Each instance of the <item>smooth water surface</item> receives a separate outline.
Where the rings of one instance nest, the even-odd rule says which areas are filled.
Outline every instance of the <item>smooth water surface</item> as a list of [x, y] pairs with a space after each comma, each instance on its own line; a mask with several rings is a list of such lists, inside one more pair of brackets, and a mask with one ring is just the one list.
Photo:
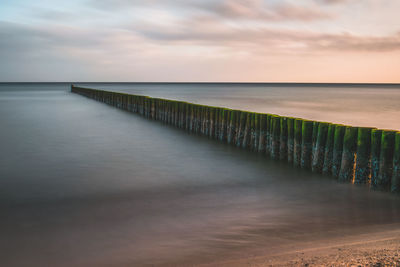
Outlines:
[[[293, 247], [302, 247], [307, 242], [351, 235], [369, 227], [384, 229], [398, 225], [400, 217], [400, 199], [390, 194], [369, 191], [367, 188], [338, 183], [332, 179], [290, 167], [286, 164], [269, 160], [265, 156], [245, 151], [144, 118], [69, 92], [68, 84], [6, 85], [0, 86], [0, 212], [0, 261], [2, 266], [132, 266], [172, 264], [205, 263], [220, 259], [233, 259], [242, 257], [243, 251], [271, 254]], [[220, 99], [238, 99], [246, 93], [232, 88], [238, 93], [231, 98], [225, 98], [223, 93], [213, 93], [221, 97], [210, 97], [194, 90], [185, 94], [185, 100], [208, 99], [208, 104], [218, 105]], [[139, 92], [147, 95], [172, 97], [174, 92], [166, 89], [150, 89]], [[393, 89], [386, 90], [392, 90], [395, 98], [398, 93]], [[250, 105], [247, 99], [243, 105]]]

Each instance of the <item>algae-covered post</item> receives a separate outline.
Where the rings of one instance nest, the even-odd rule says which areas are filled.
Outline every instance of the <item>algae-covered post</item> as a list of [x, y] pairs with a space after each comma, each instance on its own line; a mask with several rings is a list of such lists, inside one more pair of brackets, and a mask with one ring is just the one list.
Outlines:
[[345, 130], [343, 145], [342, 159], [341, 166], [339, 174], [339, 181], [344, 182], [352, 182], [354, 177], [354, 167], [355, 157], [357, 146], [357, 138], [358, 128], [356, 127], [347, 126]]
[[266, 155], [270, 156], [271, 150], [271, 130], [272, 126], [271, 125], [271, 121], [272, 115], [268, 114], [267, 113], [266, 120], [266, 132], [265, 143], [265, 147]]
[[382, 130], [377, 129], [373, 129], [371, 132], [371, 178], [370, 185], [373, 189], [377, 188], [378, 183], [379, 169], [380, 153], [381, 149], [382, 131]]
[[309, 169], [311, 168], [312, 148], [313, 123], [313, 121], [305, 120], [303, 120], [302, 127], [302, 138], [301, 159], [301, 167], [305, 169]]
[[364, 184], [368, 183], [368, 180], [370, 176], [371, 170], [371, 132], [373, 128], [360, 127], [358, 130], [357, 145], [357, 149], [356, 166], [354, 182], [356, 184]]
[[232, 144], [233, 142], [235, 130], [236, 112], [237, 111], [231, 110], [229, 112], [229, 122], [227, 130], [227, 142], [228, 144]]
[[313, 154], [312, 171], [315, 172], [322, 173], [323, 166], [324, 162], [325, 150], [326, 146], [326, 142], [328, 131], [329, 124], [327, 123], [322, 122], [318, 124], [318, 126], [317, 135], [313, 149]]
[[287, 145], [288, 135], [288, 129], [287, 118], [285, 117], [281, 117], [280, 122], [280, 145], [279, 156], [280, 160], [285, 161], [287, 161], [288, 157], [288, 149]]
[[391, 184], [391, 192], [398, 193], [400, 193], [400, 132], [398, 132], [396, 133], [394, 150], [393, 163], [393, 172]]
[[246, 125], [246, 119], [247, 115], [246, 112], [242, 111], [239, 111], [239, 124], [236, 139], [236, 146], [240, 147], [242, 145], [243, 141], [244, 133]]
[[342, 125], [336, 125], [334, 135], [334, 141], [332, 157], [332, 175], [334, 178], [338, 178], [341, 166], [342, 159], [343, 145], [344, 134], [345, 132], [346, 126]]
[[321, 171], [325, 174], [331, 174], [332, 172], [332, 160], [333, 154], [334, 136], [336, 124], [329, 124], [327, 135], [327, 138], [325, 148], [324, 162], [323, 167], [323, 171]]
[[396, 131], [387, 130], [383, 130], [382, 133], [381, 145], [380, 160], [379, 169], [379, 173], [376, 186], [377, 189], [386, 191], [390, 190], [393, 171], [393, 162], [394, 150]]
[[280, 144], [279, 146], [280, 138], [280, 122], [281, 118], [278, 116], [272, 116], [271, 121], [272, 127], [271, 146], [271, 158], [274, 159], [279, 159], [279, 154]]
[[301, 165], [301, 158], [302, 138], [302, 126], [303, 120], [301, 119], [295, 119], [294, 122], [294, 138], [293, 157], [293, 163], [295, 167], [300, 167]]
[[259, 137], [259, 144], [258, 151], [260, 152], [264, 152], [266, 151], [267, 127], [267, 114], [260, 114], [259, 121], [260, 126]]
[[287, 159], [288, 163], [293, 163], [294, 144], [294, 118], [287, 118]]
[[245, 112], [246, 116], [246, 121], [243, 136], [242, 147], [244, 148], [248, 148], [250, 147], [251, 127], [252, 114], [249, 112]]

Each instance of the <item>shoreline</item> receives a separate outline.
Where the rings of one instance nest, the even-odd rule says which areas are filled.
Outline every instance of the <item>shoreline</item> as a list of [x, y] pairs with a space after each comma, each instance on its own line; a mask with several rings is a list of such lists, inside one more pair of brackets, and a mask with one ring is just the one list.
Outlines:
[[300, 249], [294, 249], [268, 255], [260, 255], [261, 251], [255, 253], [250, 250], [246, 252], [248, 255], [242, 255], [241, 259], [229, 260], [222, 260], [198, 265], [194, 264], [193, 266], [210, 267], [218, 266], [225, 267], [231, 266], [235, 267], [246, 266], [258, 267], [271, 266], [400, 266], [400, 229], [377, 232], [366, 232], [352, 236], [348, 236], [341, 238], [333, 238], [311, 242], [311, 244], [304, 243], [304, 248]]

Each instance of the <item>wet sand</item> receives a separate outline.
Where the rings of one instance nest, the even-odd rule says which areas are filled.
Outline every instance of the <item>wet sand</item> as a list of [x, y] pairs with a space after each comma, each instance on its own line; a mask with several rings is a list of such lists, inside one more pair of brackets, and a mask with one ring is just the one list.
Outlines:
[[242, 258], [234, 260], [222, 260], [211, 263], [196, 265], [195, 266], [205, 266], [209, 267], [214, 266], [251, 266], [255, 267], [270, 266], [400, 266], [400, 230], [399, 225], [388, 225], [386, 230], [380, 231], [374, 228], [360, 230], [360, 233], [340, 238], [335, 238], [316, 240], [310, 243], [296, 244], [297, 248], [282, 248], [282, 251], [275, 254], [270, 254], [267, 250], [263, 256], [261, 251], [256, 252], [247, 251], [248, 255], [243, 255]]

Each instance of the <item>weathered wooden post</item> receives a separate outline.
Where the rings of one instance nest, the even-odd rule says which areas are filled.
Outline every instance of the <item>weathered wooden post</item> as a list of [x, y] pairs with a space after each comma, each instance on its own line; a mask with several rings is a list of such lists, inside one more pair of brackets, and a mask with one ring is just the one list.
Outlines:
[[343, 149], [344, 133], [345, 135], [346, 126], [342, 125], [335, 125], [334, 141], [332, 157], [332, 175], [334, 178], [338, 178], [340, 172], [342, 159]]
[[219, 140], [222, 141], [226, 141], [227, 135], [227, 129], [228, 109], [224, 108], [221, 109], [221, 114], [220, 118], [221, 120], [220, 131]]
[[400, 132], [398, 132], [396, 133], [394, 150], [393, 163], [393, 172], [391, 184], [391, 192], [396, 193], [400, 193]]
[[248, 148], [250, 144], [250, 135], [251, 121], [252, 117], [250, 112], [244, 112], [246, 115], [246, 121], [243, 134], [242, 148]]
[[270, 156], [271, 152], [271, 142], [272, 136], [271, 132], [272, 126], [272, 116], [274, 115], [268, 114], [267, 113], [266, 122], [266, 138], [265, 143], [266, 143], [265, 147], [266, 151], [266, 155]]
[[243, 143], [244, 132], [245, 130], [246, 124], [246, 120], [247, 116], [246, 112], [242, 111], [239, 111], [239, 123], [236, 140], [236, 146], [240, 147]]
[[393, 162], [394, 150], [396, 131], [387, 130], [383, 130], [382, 132], [381, 147], [379, 167], [379, 173], [375, 189], [386, 191], [389, 191], [391, 188], [391, 183], [393, 172]]
[[288, 135], [288, 126], [287, 117], [280, 117], [280, 139], [279, 143], [280, 147], [279, 152], [279, 159], [283, 161], [287, 161], [288, 159], [288, 149], [287, 145]]
[[260, 134], [260, 115], [262, 115], [258, 113], [254, 113], [254, 128], [253, 126], [254, 140], [253, 149], [254, 151], [258, 151], [259, 146]]
[[301, 159], [301, 167], [305, 169], [310, 169], [311, 167], [312, 149], [312, 145], [313, 125], [313, 121], [305, 120], [303, 120], [302, 127], [302, 138]]
[[301, 119], [295, 119], [294, 122], [294, 142], [293, 161], [293, 165], [296, 167], [300, 167], [301, 165], [302, 137], [302, 126], [303, 120]]
[[357, 146], [357, 138], [358, 128], [356, 127], [347, 126], [345, 131], [343, 143], [343, 149], [341, 166], [339, 174], [339, 181], [344, 182], [352, 182], [354, 177], [354, 167], [355, 157]]
[[318, 134], [318, 130], [320, 122], [318, 121], [313, 121], [313, 125], [312, 142], [312, 159], [311, 164], [312, 164], [314, 156], [315, 148], [316, 143]]
[[293, 164], [294, 144], [294, 118], [289, 117], [288, 119], [287, 117], [287, 137], [288, 135], [287, 142], [287, 159], [288, 163]]
[[316, 135], [317, 135], [314, 146], [313, 151], [312, 171], [314, 172], [321, 173], [323, 168], [325, 152], [327, 136], [328, 132], [329, 123], [321, 122], [318, 125], [318, 129]]
[[373, 129], [371, 132], [371, 180], [370, 182], [371, 188], [375, 189], [378, 185], [379, 167], [380, 158], [381, 146], [382, 134], [382, 130], [377, 129]]
[[358, 131], [357, 146], [356, 166], [354, 182], [356, 184], [367, 184], [371, 173], [371, 132], [373, 128], [359, 127]]
[[255, 130], [256, 132], [255, 125], [255, 113], [251, 113], [251, 117], [250, 134], [250, 141], [249, 146], [250, 150], [254, 150], [255, 144]]
[[259, 143], [258, 151], [264, 153], [265, 153], [266, 148], [266, 144], [267, 118], [267, 114], [260, 114], [259, 119], [259, 125], [260, 130], [259, 135], [259, 140], [258, 145]]
[[229, 125], [227, 135], [227, 142], [228, 144], [232, 144], [234, 141], [235, 130], [236, 112], [235, 110], [230, 110], [229, 113]]
[[220, 117], [220, 108], [216, 107], [215, 109], [214, 118], [214, 138], [218, 139], [219, 133]]
[[271, 137], [271, 158], [274, 159], [279, 159], [280, 144], [280, 125], [281, 117], [280, 117], [276, 115], [272, 115], [271, 118], [271, 130], [272, 128]]
[[331, 175], [332, 173], [332, 164], [333, 154], [334, 136], [336, 124], [329, 124], [325, 149], [324, 162], [323, 169], [322, 173]]

